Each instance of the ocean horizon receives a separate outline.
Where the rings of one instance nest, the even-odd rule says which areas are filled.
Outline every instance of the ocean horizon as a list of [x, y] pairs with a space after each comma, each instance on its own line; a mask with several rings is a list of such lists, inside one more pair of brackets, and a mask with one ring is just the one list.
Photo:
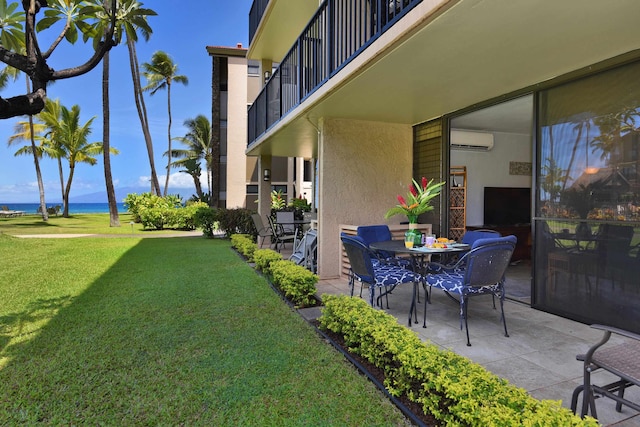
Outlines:
[[[108, 203], [69, 203], [69, 214], [109, 213], [109, 207]], [[40, 204], [38, 203], [0, 203], [0, 206], [7, 206], [10, 210], [23, 211], [27, 214], [36, 214]], [[124, 203], [117, 203], [118, 211], [119, 213], [123, 213], [127, 212]], [[47, 203], [48, 208], [54, 207], [58, 205], [62, 206], [62, 203]], [[60, 214], [63, 213], [61, 209]]]

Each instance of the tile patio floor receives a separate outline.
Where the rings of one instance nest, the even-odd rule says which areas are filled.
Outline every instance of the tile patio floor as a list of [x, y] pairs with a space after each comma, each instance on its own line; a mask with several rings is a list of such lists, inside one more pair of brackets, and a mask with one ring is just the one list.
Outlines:
[[[419, 323], [411, 326], [421, 339], [451, 350], [470, 359], [515, 385], [524, 388], [533, 396], [540, 399], [561, 400], [563, 406], [570, 407], [572, 392], [582, 381], [582, 364], [575, 359], [577, 354], [586, 352], [589, 347], [601, 339], [602, 333], [586, 325], [531, 308], [528, 304], [515, 300], [505, 300], [505, 313], [510, 337], [505, 338], [498, 310], [493, 310], [490, 296], [472, 298], [469, 308], [469, 324], [472, 347], [466, 346], [466, 335], [459, 327], [459, 304], [448, 297], [442, 292], [434, 290], [431, 303], [427, 308], [427, 329], [422, 327], [423, 304], [419, 304], [418, 317]], [[615, 401], [603, 398], [595, 401], [601, 425], [625, 427], [640, 426], [640, 413], [624, 406], [621, 413], [615, 412]], [[411, 299], [412, 286], [400, 286], [389, 296], [390, 309], [386, 311], [397, 317], [400, 324], [407, 325], [408, 311]], [[321, 280], [318, 285], [318, 294], [349, 294], [347, 279]], [[592, 375], [595, 384], [608, 384], [607, 373], [600, 372]], [[640, 389], [632, 387], [624, 394], [632, 400], [640, 401]], [[364, 289], [363, 296], [368, 299], [368, 290]]]

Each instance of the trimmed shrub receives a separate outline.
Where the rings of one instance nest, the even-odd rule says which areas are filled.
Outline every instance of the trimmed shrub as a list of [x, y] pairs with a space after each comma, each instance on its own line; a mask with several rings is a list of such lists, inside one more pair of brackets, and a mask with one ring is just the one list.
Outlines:
[[271, 275], [270, 264], [283, 259], [281, 254], [271, 249], [257, 249], [254, 253], [253, 257], [255, 264], [256, 268], [260, 270], [265, 274]]
[[234, 248], [240, 253], [246, 257], [249, 262], [253, 262], [253, 253], [257, 250], [257, 245], [253, 241], [252, 236], [245, 234], [235, 234], [231, 236], [231, 243]]
[[398, 323], [396, 318], [380, 310], [373, 309], [364, 300], [346, 296], [323, 295], [324, 306], [319, 320], [321, 329], [333, 331], [343, 336], [348, 349], [383, 370], [385, 375], [385, 386], [391, 394], [396, 396], [405, 395], [412, 401], [420, 404], [426, 414], [431, 414], [445, 425], [489, 426], [598, 426], [597, 420], [589, 417], [582, 419], [556, 401], [533, 399], [525, 390], [516, 387], [463, 357], [434, 345], [422, 343], [415, 333]]
[[291, 261], [285, 260], [271, 262], [270, 267], [274, 285], [283, 292], [286, 298], [290, 300], [295, 306], [304, 307], [314, 305], [315, 301], [316, 287], [319, 277], [303, 267], [298, 265]]

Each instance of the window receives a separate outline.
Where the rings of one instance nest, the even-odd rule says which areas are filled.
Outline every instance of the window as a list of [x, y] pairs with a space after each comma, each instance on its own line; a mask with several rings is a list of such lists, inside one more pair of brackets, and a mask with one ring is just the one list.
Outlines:
[[537, 144], [538, 151], [536, 205], [536, 270], [535, 303], [546, 309], [578, 320], [612, 325], [640, 332], [640, 325], [630, 317], [640, 302], [640, 294], [631, 291], [640, 271], [640, 253], [636, 247], [640, 238], [640, 157], [637, 152], [640, 139], [640, 82], [637, 78], [640, 72], [640, 61], [540, 92], [539, 97]]

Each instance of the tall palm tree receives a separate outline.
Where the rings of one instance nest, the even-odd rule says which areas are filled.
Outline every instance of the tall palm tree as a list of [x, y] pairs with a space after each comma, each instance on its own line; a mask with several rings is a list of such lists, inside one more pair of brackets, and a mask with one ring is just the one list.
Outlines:
[[[85, 31], [85, 35], [89, 34], [93, 36], [94, 47], [101, 41], [100, 36], [108, 32], [110, 18], [115, 17], [114, 43], [119, 44], [126, 38], [128, 44], [134, 44], [133, 49], [129, 46], [129, 57], [132, 70], [132, 77], [134, 88], [134, 97], [146, 145], [149, 160], [152, 188], [153, 193], [160, 194], [160, 188], [155, 167], [152, 139], [149, 129], [144, 99], [138, 98], [139, 74], [136, 81], [135, 67], [137, 67], [137, 58], [135, 54], [135, 43], [137, 39], [137, 31], [139, 31], [147, 41], [152, 31], [147, 22], [147, 16], [158, 15], [153, 10], [142, 8], [142, 3], [134, 0], [125, 0], [118, 2], [114, 13], [108, 4], [109, 0], [91, 0], [95, 2], [85, 7], [98, 17], [98, 21], [90, 25], [91, 31]], [[119, 220], [117, 212], [117, 204], [111, 176], [111, 164], [109, 156], [110, 137], [109, 130], [110, 126], [109, 103], [109, 58], [107, 54], [103, 59], [103, 81], [102, 85], [103, 105], [103, 134], [105, 179], [109, 204], [111, 226], [119, 226]]]
[[43, 135], [37, 138], [42, 142], [41, 146], [46, 149], [45, 154], [57, 160], [60, 183], [61, 195], [61, 200], [64, 200], [64, 175], [62, 159], [66, 157], [65, 148], [61, 143], [59, 138], [57, 138], [55, 132], [57, 125], [62, 119], [61, 105], [59, 99], [52, 100], [47, 98], [44, 109], [38, 115], [38, 119], [42, 121], [46, 131]]
[[[209, 121], [205, 115], [199, 115], [192, 119], [188, 119], [184, 121], [184, 125], [188, 130], [184, 137], [177, 137], [175, 139], [185, 145], [186, 149], [173, 150], [172, 156], [178, 159], [172, 163], [176, 166], [182, 166], [187, 167], [187, 162], [193, 159], [199, 162], [201, 159], [205, 160], [207, 176], [207, 180], [209, 199], [211, 198], [213, 157], [211, 143], [211, 126]], [[191, 174], [194, 178], [194, 182], [197, 192], [200, 187], [200, 179], [199, 175]], [[202, 190], [200, 189], [199, 197], [202, 201]]]
[[[55, 125], [52, 130], [55, 137], [64, 148], [69, 167], [68, 177], [65, 187], [63, 199], [64, 205], [63, 217], [68, 217], [68, 206], [70, 191], [77, 163], [86, 163], [92, 165], [96, 164], [97, 160], [95, 156], [102, 153], [103, 147], [102, 142], [88, 142], [88, 138], [91, 132], [91, 125], [95, 117], [92, 118], [83, 125], [80, 124], [80, 106], [74, 105], [70, 110], [64, 106], [61, 107], [61, 121]], [[117, 154], [117, 150], [111, 147], [111, 154]]]
[[168, 147], [167, 154], [168, 160], [166, 168], [166, 176], [163, 196], [167, 196], [172, 160], [171, 152], [172, 148], [171, 143], [172, 139], [171, 134], [172, 117], [171, 110], [171, 85], [173, 82], [188, 85], [188, 79], [186, 76], [177, 74], [178, 70], [178, 66], [173, 61], [171, 57], [166, 53], [162, 51], [156, 51], [152, 56], [151, 63], [142, 63], [144, 77], [147, 79], [148, 83], [142, 90], [147, 91], [152, 95], [163, 89], [167, 89], [168, 127], [167, 131], [168, 137]]
[[146, 42], [152, 33], [152, 30], [147, 21], [147, 17], [157, 15], [154, 10], [142, 8], [142, 3], [135, 0], [124, 0], [119, 4], [118, 13], [118, 22], [120, 22], [119, 28], [124, 32], [129, 53], [130, 66], [132, 77], [134, 93], [134, 98], [146, 145], [150, 164], [151, 180], [152, 188], [155, 194], [160, 195], [161, 191], [155, 167], [155, 162], [153, 152], [153, 144], [149, 127], [145, 101], [142, 93], [140, 73], [135, 45], [138, 39], [138, 30], [142, 35]]
[[[120, 227], [118, 208], [115, 193], [115, 189], [113, 183], [110, 156], [110, 103], [109, 92], [110, 70], [110, 57], [108, 51], [103, 58], [103, 75], [102, 84], [103, 118], [103, 163], [107, 196], [110, 216], [110, 227]], [[108, 0], [104, 0], [103, 6], [107, 14], [111, 13]], [[105, 27], [103, 30], [106, 37], [106, 29]]]

